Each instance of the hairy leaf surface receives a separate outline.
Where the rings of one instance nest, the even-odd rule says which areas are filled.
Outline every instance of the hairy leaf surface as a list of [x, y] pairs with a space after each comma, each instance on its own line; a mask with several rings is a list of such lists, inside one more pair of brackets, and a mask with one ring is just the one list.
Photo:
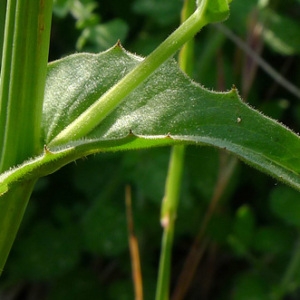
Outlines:
[[[207, 145], [225, 149], [236, 155], [249, 164], [300, 190], [300, 161], [299, 156], [300, 140], [297, 135], [282, 125], [258, 112], [242, 102], [235, 89], [225, 93], [212, 92], [195, 83], [182, 73], [173, 59], [164, 64], [128, 96], [100, 123], [88, 134], [81, 139], [47, 149], [37, 158], [0, 176], [3, 186], [0, 192], [5, 194], [11, 184], [21, 179], [26, 180], [51, 173], [65, 164], [80, 157], [99, 152], [137, 149], [178, 144], [186, 144]], [[43, 123], [43, 143], [46, 145], [67, 126], [83, 113], [90, 105], [96, 101], [143, 59], [127, 52], [118, 45], [103, 53], [97, 54], [77, 54], [52, 63], [49, 66], [45, 97]]]

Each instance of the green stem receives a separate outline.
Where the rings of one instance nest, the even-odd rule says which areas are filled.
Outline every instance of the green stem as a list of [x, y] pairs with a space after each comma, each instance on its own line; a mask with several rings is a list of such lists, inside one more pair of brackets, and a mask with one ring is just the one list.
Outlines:
[[156, 296], [156, 300], [165, 300], [169, 299], [169, 286], [170, 280], [171, 258], [171, 254], [173, 241], [175, 222], [180, 192], [181, 182], [183, 167], [185, 147], [181, 145], [178, 146], [174, 147], [173, 146], [170, 160], [165, 190], [165, 194], [162, 205], [161, 218], [161, 223], [164, 229], [160, 261]]
[[[194, 63], [193, 65], [194, 57], [194, 39], [191, 39], [185, 43], [182, 48], [179, 54], [179, 57], [178, 62], [180, 67], [188, 76], [192, 76], [194, 69]], [[195, 9], [195, 1], [185, 0], [183, 8], [181, 14], [181, 22], [184, 23], [193, 13]]]
[[7, 5], [3, 50], [0, 89], [0, 142], [1, 146], [0, 155], [0, 172], [6, 170], [10, 167], [19, 163], [39, 152], [42, 148], [40, 139], [42, 108], [49, 49], [50, 33], [52, 10], [52, 0], [20, 1], [22, 0], [8, 0]]
[[10, 190], [6, 194], [1, 196], [0, 201], [0, 277], [3, 271], [6, 261], [18, 230], [30, 197], [35, 181], [35, 180], [24, 182], [15, 188]]
[[[185, 146], [181, 145], [173, 146], [171, 153], [168, 173], [165, 190], [165, 194], [162, 205], [161, 218], [161, 223], [164, 229], [163, 236], [159, 270], [156, 294], [156, 300], [168, 300], [169, 298], [170, 275], [171, 267], [171, 256], [175, 226], [175, 222], [180, 194], [181, 183], [184, 164]], [[193, 72], [194, 42], [193, 38], [184, 45], [179, 54], [179, 65], [183, 71], [184, 71], [190, 76]], [[181, 16], [182, 22], [184, 22], [193, 12], [195, 8], [195, 4], [194, 0], [185, 0]]]
[[[33, 156], [43, 149], [40, 141], [42, 108], [47, 67], [50, 36], [52, 9], [52, 0], [8, 0], [6, 14], [2, 61], [0, 88], [0, 173]], [[35, 180], [30, 180], [18, 184], [8, 191], [0, 197], [0, 275], [2, 271], [20, 224], [34, 185]]]
[[205, 0], [202, 5], [198, 7], [196, 11], [154, 51], [146, 58], [142, 62], [102, 96], [99, 100], [92, 105], [74, 121], [56, 136], [49, 144], [49, 146], [59, 145], [81, 138], [90, 132], [111, 112], [119, 105], [124, 98], [159, 67], [164, 62], [173, 55], [181, 47], [195, 35], [201, 28], [207, 24], [207, 19], [205, 18], [206, 6], [209, 1]]

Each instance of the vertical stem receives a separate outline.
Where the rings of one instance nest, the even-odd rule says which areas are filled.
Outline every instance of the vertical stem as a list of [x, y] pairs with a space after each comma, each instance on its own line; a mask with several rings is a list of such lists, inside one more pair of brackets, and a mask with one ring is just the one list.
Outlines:
[[[184, 164], [185, 146], [180, 145], [172, 147], [165, 190], [165, 194], [162, 205], [161, 218], [161, 223], [164, 230], [163, 234], [161, 254], [159, 268], [158, 280], [156, 294], [156, 300], [169, 300], [169, 294], [171, 263], [171, 256], [174, 234], [176, 217], [179, 198], [180, 194], [181, 182]], [[193, 71], [194, 41], [190, 40], [182, 48], [179, 55], [179, 64], [182, 70], [191, 75]], [[195, 0], [185, 0], [181, 16], [181, 22], [184, 22], [193, 12], [195, 8]]]
[[17, 232], [18, 230], [30, 197], [35, 181], [31, 181], [29, 182], [25, 182], [1, 196], [0, 201], [0, 277], [3, 271], [6, 261], [12, 246]]
[[[50, 31], [52, 11], [52, 0], [7, 0], [7, 6], [4, 35], [0, 85], [0, 173], [32, 156], [42, 149], [41, 140], [41, 124], [42, 108], [47, 67], [50, 36]], [[30, 180], [19, 184], [0, 197], [0, 275], [3, 270], [5, 263], [19, 227], [35, 182]]]
[[52, 11], [52, 0], [8, 0], [7, 5], [2, 61], [1, 79], [0, 86], [0, 143], [2, 146], [0, 152], [0, 172], [6, 170], [10, 167], [21, 162], [35, 154], [41, 149], [40, 132], [43, 99], [47, 66], [50, 35], [50, 31]]
[[[185, 43], [182, 48], [179, 54], [179, 65], [180, 67], [187, 75], [192, 76], [194, 68], [193, 59], [194, 61], [194, 39], [191, 39]], [[191, 15], [195, 9], [195, 1], [193, 1], [185, 0], [183, 8], [181, 14], [181, 20], [182, 24]]]
[[165, 300], [169, 299], [169, 286], [170, 280], [171, 258], [171, 254], [174, 232], [175, 222], [178, 203], [180, 192], [181, 182], [183, 167], [185, 147], [181, 145], [172, 148], [168, 172], [165, 190], [165, 194], [162, 205], [161, 218], [161, 223], [164, 230], [163, 235], [162, 246], [159, 269], [158, 286], [157, 284], [156, 300]]

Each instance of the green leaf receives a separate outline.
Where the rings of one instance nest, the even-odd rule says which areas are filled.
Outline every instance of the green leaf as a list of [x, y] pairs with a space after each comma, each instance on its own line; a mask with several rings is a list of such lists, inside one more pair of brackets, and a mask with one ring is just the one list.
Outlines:
[[[232, 152], [249, 164], [287, 183], [300, 190], [300, 159], [298, 154], [300, 149], [300, 139], [296, 134], [273, 120], [264, 116], [241, 101], [235, 89], [225, 93], [218, 93], [207, 90], [193, 82], [180, 71], [175, 61], [169, 60], [156, 71], [133, 92], [93, 130], [82, 139], [44, 149], [44, 153], [20, 166], [1, 175], [0, 181], [3, 186], [0, 190], [4, 193], [20, 181], [32, 179], [46, 175], [75, 159], [98, 152], [137, 149], [178, 144], [190, 144], [215, 146]], [[101, 54], [76, 54], [50, 64], [47, 80], [45, 96], [43, 120], [44, 144], [48, 144], [51, 140], [80, 115], [106, 91], [120, 80], [124, 75], [141, 62], [142, 58], [135, 56], [117, 46]]]
[[281, 54], [286, 55], [292, 55], [300, 52], [300, 43], [299, 36], [300, 26], [298, 20], [294, 20], [291, 18], [281, 15], [270, 9], [263, 11], [263, 15], [266, 20], [267, 25], [263, 31], [263, 35], [266, 41], [273, 49]]
[[69, 12], [71, 7], [72, 7], [74, 1], [72, 0], [54, 0], [53, 5], [53, 13], [58, 17], [62, 18], [66, 17], [66, 16]]
[[[101, 140], [118, 139], [124, 138], [131, 132], [136, 136], [137, 148], [148, 146], [158, 138], [164, 140], [163, 144], [173, 144], [177, 142], [211, 145], [226, 149], [234, 153], [252, 165], [298, 188], [300, 183], [298, 173], [300, 169], [298, 154], [300, 147], [300, 141], [298, 136], [286, 128], [252, 109], [240, 100], [235, 89], [225, 93], [217, 93], [209, 91], [192, 82], [179, 69], [173, 60], [167, 62], [125, 99], [123, 103], [102, 121], [86, 138], [90, 139], [89, 143], [96, 143]], [[115, 47], [106, 52], [95, 55], [91, 54], [77, 54], [50, 64], [49, 69], [44, 107], [44, 126], [45, 144], [47, 144], [112, 86], [142, 60], [118, 47]], [[76, 142], [77, 146], [86, 144], [88, 141], [81, 140]], [[129, 145], [125, 143], [120, 149], [126, 149]], [[170, 143], [166, 140], [170, 137]]]
[[136, 13], [149, 16], [158, 24], [164, 26], [171, 24], [178, 20], [180, 12], [182, 5], [182, 0], [166, 0], [162, 1], [158, 0], [136, 0], [133, 5], [133, 9]]
[[91, 52], [98, 52], [103, 51], [113, 46], [117, 40], [124, 41], [129, 29], [127, 24], [123, 20], [119, 19], [115, 19], [104, 24], [99, 24], [85, 28], [82, 33], [77, 42], [76, 48], [79, 50], [85, 49], [85, 50], [90, 48], [94, 51]]

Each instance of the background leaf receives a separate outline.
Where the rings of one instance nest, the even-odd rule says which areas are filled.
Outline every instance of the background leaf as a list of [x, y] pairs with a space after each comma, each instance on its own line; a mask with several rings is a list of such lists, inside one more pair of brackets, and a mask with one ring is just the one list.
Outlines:
[[298, 34], [300, 29], [300, 25], [298, 20], [294, 20], [271, 10], [265, 10], [262, 15], [265, 19], [267, 23], [267, 27], [263, 30], [263, 35], [268, 45], [269, 45], [276, 51], [284, 55], [289, 55], [299, 53], [300, 49], [300, 42], [298, 38]]
[[179, 0], [171, 0], [161, 1], [157, 0], [153, 1], [149, 0], [136, 0], [133, 6], [133, 10], [139, 14], [151, 16], [152, 19], [157, 23], [161, 25], [166, 25], [171, 24], [179, 19], [179, 16], [182, 5], [182, 2]]

